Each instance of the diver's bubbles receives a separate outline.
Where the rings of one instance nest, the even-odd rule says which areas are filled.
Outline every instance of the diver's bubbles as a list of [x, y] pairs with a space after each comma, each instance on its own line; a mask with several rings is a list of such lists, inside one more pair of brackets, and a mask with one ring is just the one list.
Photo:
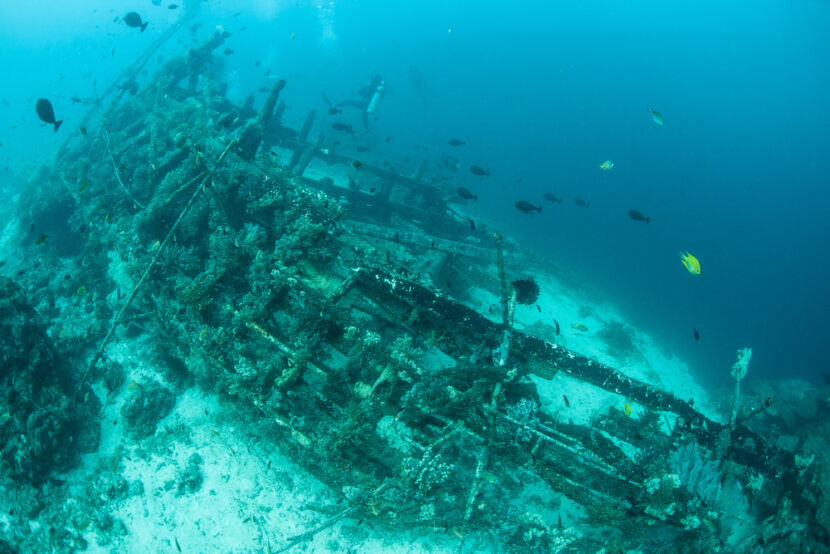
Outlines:
[[292, 0], [257, 0], [251, 4], [251, 11], [253, 16], [261, 20], [267, 20], [274, 19], [284, 10], [296, 5], [296, 1]]

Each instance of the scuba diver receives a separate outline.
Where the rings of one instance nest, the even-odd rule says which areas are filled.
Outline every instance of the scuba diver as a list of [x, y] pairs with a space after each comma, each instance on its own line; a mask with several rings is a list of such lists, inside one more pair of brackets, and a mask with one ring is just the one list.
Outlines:
[[374, 73], [368, 83], [358, 90], [359, 99], [345, 100], [332, 104], [323, 93], [323, 98], [330, 105], [329, 114], [339, 113], [340, 107], [351, 107], [359, 109], [362, 113], [364, 128], [368, 130], [368, 116], [376, 111], [379, 104], [386, 92], [386, 86], [381, 76]]

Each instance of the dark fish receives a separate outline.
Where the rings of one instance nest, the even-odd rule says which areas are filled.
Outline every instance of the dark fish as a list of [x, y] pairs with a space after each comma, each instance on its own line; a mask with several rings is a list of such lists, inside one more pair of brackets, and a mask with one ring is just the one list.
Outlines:
[[223, 53], [227, 56], [234, 54], [234, 50], [230, 48], [226, 48]]
[[358, 145], [356, 148], [357, 151], [362, 153], [367, 151], [370, 149], [369, 146], [363, 145]]
[[630, 210], [629, 212], [629, 216], [632, 220], [639, 221], [644, 221], [648, 224], [650, 220], [650, 217], [646, 217], [640, 212], [636, 210]]
[[569, 399], [568, 399], [566, 395], [563, 394], [563, 399], [566, 406], [566, 407], [570, 407]]
[[189, 31], [193, 33], [194, 33], [201, 27], [202, 23], [203, 22], [197, 22], [189, 28]]
[[458, 139], [450, 139], [448, 142], [450, 145], [455, 147], [459, 146], [466, 145], [466, 142]]
[[79, 129], [81, 134], [84, 135], [88, 134], [87, 133], [86, 127], [82, 126]]
[[142, 33], [148, 25], [148, 22], [143, 22], [141, 17], [138, 13], [134, 12], [128, 12], [124, 17], [124, 22], [130, 27], [136, 28], [140, 28]]
[[537, 207], [530, 203], [521, 199], [520, 201], [515, 202], [515, 207], [521, 211], [529, 214], [535, 211], [541, 214], [541, 206]]
[[476, 228], [474, 220], [470, 218], [467, 219], [467, 220], [472, 231], [475, 231], [475, 227]]
[[54, 126], [54, 131], [57, 132], [63, 120], [56, 121], [52, 105], [49, 100], [42, 98], [37, 100], [36, 107], [36, 111], [39, 117], [43, 122], [53, 124]]
[[363, 166], [362, 162], [356, 160], [354, 161], [353, 161], [351, 165], [356, 169], [360, 170]]
[[560, 333], [560, 327], [556, 319], [554, 317], [553, 322], [555, 326], [555, 334], [558, 336]]
[[338, 108], [333, 106], [329, 108], [328, 112], [330, 115], [334, 115], [342, 113], [344, 111], [340, 108]]
[[41, 246], [45, 244], [47, 242], [48, 236], [47, 234], [42, 234], [35, 242], [36, 247], [37, 246]]
[[385, 142], [389, 143], [391, 140], [391, 136], [387, 136], [385, 140]]
[[336, 122], [331, 124], [331, 128], [337, 131], [345, 132], [349, 134], [353, 134], [353, 130], [351, 124], [347, 124], [340, 122]]
[[694, 339], [697, 341], [701, 340], [700, 339], [700, 335], [699, 331], [695, 328], [693, 330]]
[[80, 103], [83, 101], [77, 96], [74, 96], [70, 97], [72, 104]]
[[478, 196], [473, 194], [471, 191], [463, 187], [457, 187], [457, 193], [460, 197], [468, 200], [472, 200], [477, 201]]
[[176, 4], [170, 4], [169, 6], [168, 4], [168, 9], [173, 10], [177, 9], [179, 6]]
[[584, 200], [584, 199], [577, 197], [575, 198], [574, 199], [574, 203], [578, 206], [582, 207], [589, 208], [589, 203]]
[[123, 83], [118, 87], [120, 90], [124, 90], [130, 93], [131, 96], [134, 96], [138, 91], [139, 85], [135, 80], [131, 80]]
[[549, 192], [544, 194], [544, 198], [547, 200], [551, 202], [557, 202], [561, 204], [562, 203], [562, 199], [558, 198], [557, 196]]
[[477, 176], [482, 176], [489, 177], [490, 175], [490, 171], [486, 170], [479, 166], [475, 165], [474, 165], [470, 167], [471, 174], [472, 173]]
[[261, 65], [261, 61], [259, 60], [255, 60], [254, 66], [255, 64], [255, 66], [259, 66]]

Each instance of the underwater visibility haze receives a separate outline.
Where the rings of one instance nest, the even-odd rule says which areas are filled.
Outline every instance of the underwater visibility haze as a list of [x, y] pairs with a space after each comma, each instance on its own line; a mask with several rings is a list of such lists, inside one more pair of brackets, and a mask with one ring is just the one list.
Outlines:
[[[204, 544], [181, 513], [208, 489], [222, 497], [221, 467], [251, 495], [234, 506], [235, 520], [204, 509], [204, 524], [228, 529], [216, 548], [337, 550], [347, 544], [378, 552], [404, 544], [416, 551], [584, 551], [597, 545], [600, 524], [617, 528], [616, 547], [655, 551], [763, 551], [764, 543], [786, 549], [800, 532], [814, 549], [828, 546], [830, 496], [791, 491], [830, 490], [830, 466], [822, 462], [830, 369], [826, 345], [830, 299], [830, 1], [479, 2], [351, 0], [34, 0], [1, 3], [0, 190], [4, 207], [0, 260], [6, 308], [9, 336], [40, 336], [21, 351], [44, 351], [67, 375], [47, 382], [66, 397], [64, 430], [88, 447], [3, 445], [6, 487], [57, 487], [97, 473], [97, 517], [73, 516], [58, 534], [23, 537], [24, 520], [2, 519], [1, 551], [50, 546], [56, 550], [170, 548]], [[0, 396], [0, 429], [49, 419], [27, 415], [59, 412], [18, 391]], [[500, 528], [482, 513], [510, 494], [532, 507]], [[3, 388], [43, 356], [8, 355], [0, 379]], [[150, 488], [178, 507], [159, 519], [136, 517], [151, 505]], [[271, 531], [264, 507], [278, 505], [285, 527]], [[155, 486], [144, 476], [152, 460], [167, 459]], [[332, 505], [345, 498], [345, 505], [304, 516], [308, 503]], [[627, 516], [643, 523], [626, 540]], [[648, 538], [646, 519], [665, 527]], [[81, 431], [101, 417], [103, 431]], [[595, 471], [608, 482], [586, 484]]]
[[[722, 384], [722, 369], [738, 345], [755, 347], [754, 373], [768, 377], [797, 375], [815, 381], [827, 367], [823, 346], [826, 315], [830, 309], [830, 263], [820, 253], [828, 247], [826, 154], [830, 121], [830, 44], [826, 2], [641, 2], [531, 3], [507, 7], [502, 2], [252, 2], [195, 2], [207, 28], [230, 21], [238, 28], [227, 64], [229, 97], [239, 101], [264, 83], [262, 68], [273, 66], [271, 78], [285, 77], [293, 115], [319, 105], [321, 90], [334, 100], [349, 97], [375, 74], [382, 75], [390, 89], [372, 132], [392, 137], [383, 152], [397, 163], [451, 150], [466, 165], [476, 163], [492, 169], [492, 177], [482, 183], [460, 170], [456, 182], [477, 185], [483, 211], [527, 244], [573, 272], [623, 310], [631, 321], [652, 331], [708, 382]], [[20, 165], [20, 157], [46, 156], [61, 137], [46, 137], [31, 121], [31, 99], [47, 95], [65, 114], [82, 113], [70, 97], [91, 97], [150, 41], [185, 12], [146, 2], [36, 2], [4, 4], [3, 60], [8, 86], [5, 93], [2, 163]], [[519, 197], [541, 203], [547, 190], [566, 200], [533, 220], [511, 208]], [[678, 262], [678, 251], [694, 251], [705, 267], [699, 279], [689, 279]], [[139, 8], [152, 25], [140, 33], [111, 19]], [[650, 227], [632, 225], [626, 214], [632, 208], [652, 215]], [[652, 106], [665, 116], [665, 124], [655, 125], [648, 111]], [[575, 209], [572, 197], [588, 199], [590, 211]], [[699, 345], [689, 340], [695, 326], [703, 333]], [[467, 142], [461, 149], [446, 145], [455, 136]], [[598, 169], [606, 158], [616, 164], [610, 173]]]

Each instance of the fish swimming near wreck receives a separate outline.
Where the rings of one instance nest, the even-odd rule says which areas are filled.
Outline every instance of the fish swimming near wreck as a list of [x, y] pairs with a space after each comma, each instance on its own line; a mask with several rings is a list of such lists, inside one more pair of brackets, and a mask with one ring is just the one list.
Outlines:
[[36, 101], [36, 111], [42, 122], [53, 124], [54, 126], [54, 131], [57, 132], [62, 123], [62, 120], [56, 120], [52, 104], [48, 99], [41, 98]]
[[140, 28], [141, 32], [143, 32], [147, 26], [149, 22], [144, 22], [139, 14], [135, 12], [128, 12], [123, 19], [126, 25], [133, 28]]
[[648, 224], [650, 221], [650, 217], [647, 217], [637, 210], [629, 210], [629, 216], [632, 220], [637, 221], [643, 221]]
[[574, 204], [581, 207], [589, 208], [590, 204], [582, 198], [577, 197], [575, 198], [574, 199]]
[[485, 169], [481, 167], [476, 165], [472, 165], [470, 168], [471, 173], [477, 176], [490, 177], [490, 170], [485, 170]]
[[352, 128], [351, 124], [347, 124], [340, 122], [335, 122], [331, 124], [331, 128], [336, 131], [345, 132], [348, 134], [354, 134], [353, 128]]
[[448, 145], [455, 147], [466, 145], [466, 142], [458, 139], [452, 139], [448, 140]]
[[544, 197], [547, 201], [556, 203], [557, 202], [561, 204], [563, 202], [562, 199], [551, 193], [548, 192], [544, 194]]
[[139, 87], [138, 83], [134, 80], [130, 80], [125, 82], [118, 86], [118, 90], [123, 90], [129, 92], [132, 97], [138, 92]]
[[524, 213], [531, 214], [535, 212], [541, 213], [542, 206], [535, 206], [529, 202], [521, 200], [514, 203], [515, 207]]
[[473, 194], [472, 192], [464, 187], [458, 187], [456, 192], [462, 199], [477, 201], [478, 195]]
[[689, 273], [696, 275], [701, 275], [701, 266], [699, 260], [694, 256], [688, 252], [681, 252], [680, 255], [682, 263]]

